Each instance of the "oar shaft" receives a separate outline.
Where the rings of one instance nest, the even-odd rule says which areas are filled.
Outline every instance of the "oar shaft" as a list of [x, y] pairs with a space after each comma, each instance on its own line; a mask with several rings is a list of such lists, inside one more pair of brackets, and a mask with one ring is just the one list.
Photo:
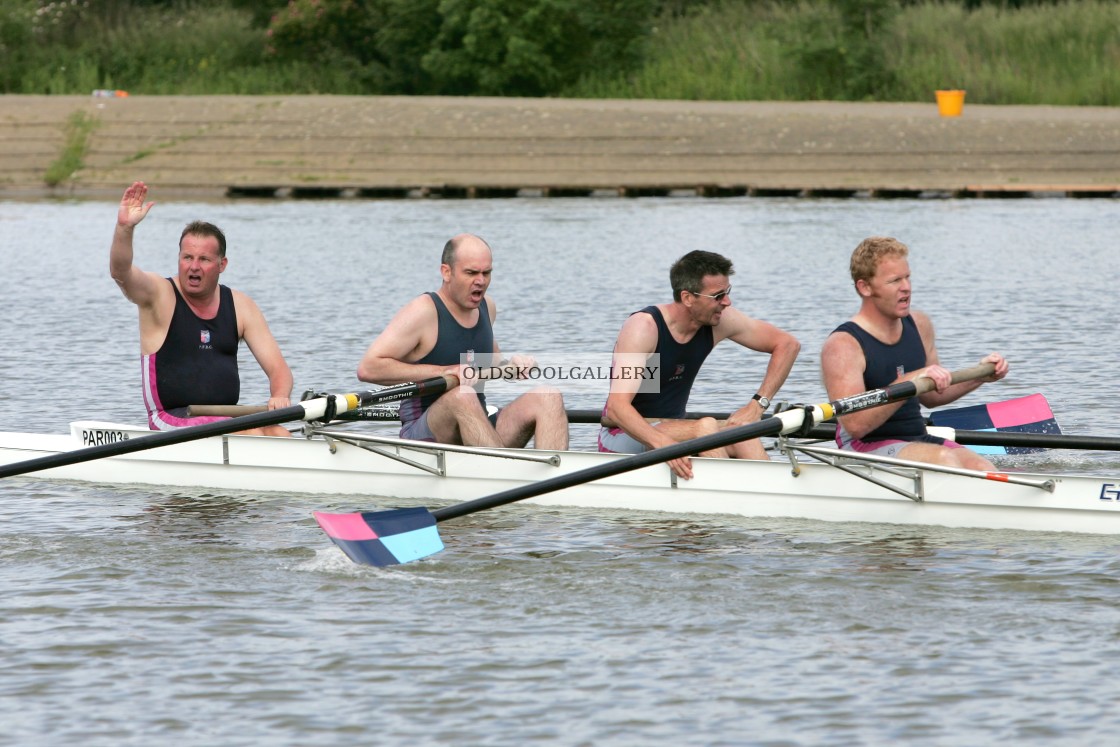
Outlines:
[[[591, 424], [599, 424], [609, 427], [614, 427], [614, 423], [604, 418], [601, 410], [585, 409], [568, 409], [566, 412], [570, 423]], [[729, 412], [703, 411], [688, 411], [679, 419], [688, 420], [693, 420], [710, 417], [716, 420], [726, 420], [733, 414]], [[649, 421], [656, 422], [665, 418], [645, 418]]]
[[[805, 416], [812, 417], [814, 425], [826, 419], [922, 394], [934, 388], [932, 380], [924, 378], [902, 382], [809, 408], [791, 409], [769, 418], [660, 448], [624, 457], [585, 469], [518, 487], [489, 496], [431, 511], [438, 522], [523, 500], [566, 488], [726, 446], [745, 440], [792, 431], [802, 427]], [[995, 368], [990, 364], [953, 373], [953, 383], [989, 376]]]
[[[323, 418], [328, 412], [330, 397], [321, 397], [284, 408], [168, 431], [158, 431], [136, 438], [31, 459], [0, 467], [0, 478], [2, 478], [165, 446], [257, 428], [300, 420], [313, 420]], [[380, 402], [396, 400], [415, 395], [443, 392], [458, 384], [455, 376], [441, 376], [419, 382], [411, 382], [374, 391], [334, 395], [334, 410], [340, 413]]]
[[1120, 438], [1114, 437], [1086, 436], [1063, 434], [1042, 434], [1023, 432], [1001, 431], [983, 431], [943, 429], [948, 432], [947, 438], [966, 446], [996, 446], [1051, 449], [1120, 451]]
[[[431, 511], [437, 522], [516, 502], [559, 490], [694, 454], [698, 452], [722, 447], [740, 441], [781, 432], [784, 425], [780, 417], [753, 423], [695, 439], [625, 457], [571, 473], [540, 481], [475, 500]], [[794, 413], [799, 420], [803, 414], [800, 410]]]

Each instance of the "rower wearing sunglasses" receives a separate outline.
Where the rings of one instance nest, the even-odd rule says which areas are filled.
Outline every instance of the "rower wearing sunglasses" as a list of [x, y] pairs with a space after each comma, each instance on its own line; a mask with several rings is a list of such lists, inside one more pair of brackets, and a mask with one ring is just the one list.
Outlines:
[[[620, 330], [614, 349], [610, 392], [603, 412], [603, 426], [598, 437], [600, 452], [638, 453], [758, 420], [787, 378], [801, 347], [797, 338], [769, 323], [750, 317], [732, 306], [730, 277], [734, 272], [731, 260], [718, 254], [699, 250], [684, 255], [669, 270], [674, 301], [647, 307], [630, 315]], [[711, 418], [685, 419], [688, 398], [699, 370], [714, 346], [725, 339], [770, 356], [764, 376], [753, 396], [724, 422]], [[704, 456], [769, 459], [758, 439], [700, 454]], [[692, 478], [692, 464], [687, 457], [668, 462], [679, 477]], [[627, 373], [644, 368], [655, 373], [649, 379]]]

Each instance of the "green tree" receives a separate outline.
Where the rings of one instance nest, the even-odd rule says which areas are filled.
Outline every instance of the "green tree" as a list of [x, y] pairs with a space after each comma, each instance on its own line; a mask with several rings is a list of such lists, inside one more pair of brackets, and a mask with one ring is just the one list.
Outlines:
[[370, 92], [381, 93], [477, 95], [555, 95], [592, 70], [618, 71], [637, 61], [658, 0], [402, 0], [291, 0], [271, 18], [267, 33], [269, 51], [277, 61], [329, 65], [354, 71]]
[[803, 90], [800, 97], [848, 100], [874, 99], [888, 92], [893, 82], [893, 74], [886, 62], [881, 45], [887, 43], [889, 26], [899, 12], [899, 0], [830, 0], [815, 6], [815, 12], [807, 16], [801, 27], [788, 29], [786, 40], [801, 70]]
[[421, 66], [431, 76], [436, 92], [457, 95], [545, 95], [558, 93], [590, 70], [618, 70], [636, 61], [656, 4], [650, 0], [441, 0], [438, 8], [441, 24], [430, 51], [422, 58]]

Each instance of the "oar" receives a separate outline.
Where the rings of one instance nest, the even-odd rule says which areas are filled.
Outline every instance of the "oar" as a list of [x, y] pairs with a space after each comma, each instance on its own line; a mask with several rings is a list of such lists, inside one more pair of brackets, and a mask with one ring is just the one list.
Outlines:
[[[188, 417], [211, 416], [233, 417], [267, 411], [267, 405], [190, 405], [188, 409]], [[394, 421], [399, 419], [396, 411], [389, 409], [380, 409], [367, 412], [357, 411], [349, 412], [339, 419]], [[567, 409], [566, 414], [570, 424], [600, 424], [602, 414], [600, 409]], [[725, 420], [730, 417], [730, 413], [691, 411], [685, 414], [685, 419], [695, 419], [710, 417], [719, 420]]]
[[438, 394], [458, 385], [458, 378], [449, 375], [384, 388], [379, 390], [326, 396], [304, 401], [288, 407], [170, 431], [159, 431], [136, 438], [36, 458], [0, 467], [0, 478], [7, 477], [165, 446], [255, 428], [301, 420], [316, 420], [329, 416], [331, 412], [340, 413], [377, 403], [396, 400], [415, 395]]
[[268, 411], [268, 405], [244, 405], [237, 404], [233, 405], [191, 405], [187, 407], [187, 418], [210, 416], [215, 417], [239, 417]]
[[[966, 407], [938, 409], [926, 423], [953, 430], [964, 438], [975, 431], [992, 427], [979, 420], [966, 422], [957, 419], [962, 415], [980, 411], [1001, 413], [998, 430], [1017, 433], [1042, 433], [1049, 434], [1061, 432], [1041, 393], [1026, 397]], [[234, 417], [268, 410], [266, 405], [193, 405], [188, 408], [188, 416], [219, 416]], [[340, 415], [339, 420], [398, 422], [399, 418], [396, 410], [390, 407], [350, 411]], [[568, 408], [566, 414], [569, 424], [602, 424], [602, 409]], [[687, 411], [683, 419], [712, 418], [716, 420], [727, 420], [732, 413], [713, 411]], [[817, 425], [807, 434], [809, 438], [832, 439], [835, 435], [835, 425]], [[1049, 414], [1044, 419], [1038, 415], [1040, 411], [1034, 403], [1040, 402]], [[1000, 444], [985, 437], [975, 445]], [[1021, 405], [1028, 402], [1033, 403], [1029, 409]], [[965, 445], [973, 444], [954, 439]], [[767, 413], [764, 418], [773, 417]]]
[[[236, 417], [268, 411], [267, 405], [226, 405], [196, 404], [187, 407], [187, 417], [217, 416], [222, 417]], [[502, 365], [468, 369], [463, 370], [468, 373], [468, 378], [479, 381], [516, 378], [517, 367], [506, 364]], [[338, 420], [377, 421], [400, 421], [396, 410], [386, 409], [360, 409], [339, 414]], [[306, 391], [302, 397], [302, 401], [325, 396], [325, 394]]]
[[1058, 433], [1046, 434], [1026, 432], [996, 431], [978, 431], [956, 430], [944, 427], [935, 427], [935, 434], [967, 446], [1002, 446], [1007, 448], [1007, 453], [1022, 453], [1042, 449], [1057, 449], [1111, 451], [1120, 451], [1120, 437], [1082, 436]]
[[[808, 417], [813, 425], [831, 418], [922, 394], [934, 388], [933, 380], [922, 377], [822, 404], [787, 410], [773, 417], [653, 450], [612, 460], [584, 469], [507, 490], [493, 495], [431, 511], [425, 508], [394, 509], [346, 514], [314, 512], [317, 522], [336, 544], [356, 563], [380, 566], [409, 562], [439, 552], [443, 547], [435, 523], [515, 502], [754, 438], [800, 430]], [[952, 373], [952, 383], [991, 376], [995, 368], [991, 363]]]
[[[190, 405], [187, 409], [187, 417], [217, 416], [222, 417], [237, 417], [267, 411], [267, 405]], [[392, 408], [372, 408], [368, 409], [359, 409], [338, 414], [337, 420], [399, 422], [399, 415], [397, 410]]]
[[[570, 423], [591, 424], [604, 424], [602, 410], [588, 409], [567, 409], [566, 413]], [[726, 420], [733, 414], [729, 412], [690, 411], [685, 413], [682, 419], [691, 420], [711, 417], [716, 420]], [[659, 420], [656, 418], [649, 418], [653, 421]]]
[[[976, 405], [936, 409], [927, 420], [927, 425], [951, 428], [961, 432], [970, 432], [976, 430], [994, 430], [1023, 433], [1062, 433], [1045, 397], [1037, 393], [1027, 396]], [[568, 410], [569, 422], [600, 422], [601, 412], [593, 410]], [[685, 415], [686, 420], [708, 417], [718, 420], [727, 420], [731, 413], [709, 412], [690, 412]], [[827, 433], [821, 428], [820, 437], [830, 438], [835, 434]]]

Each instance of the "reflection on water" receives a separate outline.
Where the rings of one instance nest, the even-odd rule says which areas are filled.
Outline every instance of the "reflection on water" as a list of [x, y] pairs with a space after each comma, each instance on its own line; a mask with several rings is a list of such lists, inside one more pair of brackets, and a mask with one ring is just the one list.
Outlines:
[[200, 542], [231, 542], [236, 540], [241, 528], [251, 521], [264, 519], [264, 513], [254, 501], [244, 496], [225, 496], [200, 493], [171, 495], [145, 506], [140, 513], [121, 519], [132, 523], [145, 533], [169, 535]]

